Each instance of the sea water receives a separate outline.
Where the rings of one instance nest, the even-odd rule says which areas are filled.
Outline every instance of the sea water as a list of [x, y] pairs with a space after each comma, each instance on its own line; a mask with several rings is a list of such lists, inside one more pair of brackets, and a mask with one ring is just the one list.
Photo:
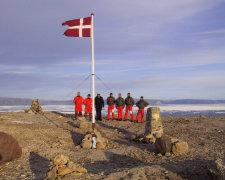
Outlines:
[[[225, 104], [181, 104], [177, 105], [173, 104], [169, 104], [165, 105], [151, 105], [146, 108], [146, 111], [148, 107], [159, 107], [161, 111], [161, 115], [164, 116], [170, 115], [173, 116], [197, 116], [201, 115], [210, 116], [225, 116]], [[42, 107], [44, 111], [56, 111], [61, 113], [72, 114], [74, 113], [74, 105], [43, 105]], [[5, 112], [16, 112], [29, 109], [30, 106], [0, 106], [0, 113]], [[107, 106], [105, 106], [102, 110], [102, 113], [104, 117], [107, 113]], [[138, 110], [138, 107], [134, 106], [133, 109], [134, 114], [136, 114]], [[84, 106], [83, 108], [83, 114], [84, 112]], [[117, 113], [116, 109], [114, 113]], [[125, 112], [125, 107], [124, 110]]]

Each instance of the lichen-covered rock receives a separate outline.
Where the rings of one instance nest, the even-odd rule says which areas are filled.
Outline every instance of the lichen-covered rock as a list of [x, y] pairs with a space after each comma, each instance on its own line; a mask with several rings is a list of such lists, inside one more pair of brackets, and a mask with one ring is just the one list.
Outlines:
[[172, 151], [174, 155], [184, 155], [188, 153], [189, 149], [187, 142], [182, 141], [178, 141], [174, 143], [173, 143], [172, 147]]
[[17, 158], [21, 157], [22, 153], [22, 149], [19, 145], [19, 144], [16, 139], [15, 139], [10, 135], [3, 132], [0, 132], [0, 163], [3, 162], [10, 161], [16, 158]]
[[170, 153], [171, 151], [172, 146], [171, 139], [169, 136], [162, 136], [161, 138], [157, 138], [155, 142], [155, 147], [156, 151], [162, 154], [163, 155], [167, 154], [165, 153]]

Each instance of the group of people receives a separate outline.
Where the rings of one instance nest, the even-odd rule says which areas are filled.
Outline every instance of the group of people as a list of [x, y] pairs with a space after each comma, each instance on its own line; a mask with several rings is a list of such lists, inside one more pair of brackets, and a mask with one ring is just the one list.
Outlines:
[[[133, 107], [135, 103], [133, 98], [132, 98], [130, 93], [128, 93], [126, 98], [125, 99], [123, 98], [121, 93], [118, 94], [118, 98], [116, 100], [113, 96], [113, 93], [110, 93], [110, 95], [107, 99], [108, 110], [108, 114], [107, 119], [109, 120], [112, 113], [112, 118], [114, 121], [115, 117], [115, 110], [114, 112], [115, 106], [118, 111], [118, 120], [123, 120], [123, 110], [126, 106], [125, 117], [124, 115], [124, 120], [127, 120], [128, 114], [129, 112], [130, 114], [130, 119], [132, 122], [134, 118], [133, 113]], [[83, 98], [80, 94], [80, 92], [77, 92], [77, 96], [74, 98], [75, 110], [75, 118], [79, 117], [77, 116], [82, 116], [82, 106], [84, 103], [85, 107], [85, 117], [90, 117], [91, 119], [92, 113], [92, 99], [90, 94], [88, 94], [86, 99]], [[102, 116], [101, 113], [102, 109], [104, 106], [104, 101], [100, 94], [98, 93], [94, 100], [95, 100], [96, 118], [96, 120], [102, 120]], [[144, 99], [142, 95], [137, 103], [136, 101], [136, 105], [139, 109], [136, 118], [136, 122], [140, 123], [139, 122], [139, 119], [141, 115], [141, 122], [143, 122], [144, 118], [144, 108], [148, 106], [148, 104]]]

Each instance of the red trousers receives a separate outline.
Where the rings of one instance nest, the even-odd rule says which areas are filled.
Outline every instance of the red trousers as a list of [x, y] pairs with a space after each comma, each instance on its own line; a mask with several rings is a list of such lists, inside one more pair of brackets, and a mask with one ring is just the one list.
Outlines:
[[136, 121], [139, 122], [139, 117], [141, 114], [141, 122], [143, 122], [144, 109], [139, 109], [137, 114]]
[[112, 110], [112, 119], [115, 119], [114, 109], [114, 105], [108, 105], [108, 119], [110, 119], [110, 114]]
[[119, 106], [117, 107], [118, 111], [118, 119], [122, 119], [123, 117], [123, 106]]
[[75, 107], [75, 114], [79, 114], [82, 115], [82, 104], [76, 104]]
[[126, 106], [125, 118], [123, 119], [127, 120], [128, 112], [130, 112], [131, 120], [133, 120], [133, 110], [132, 112], [133, 106]]
[[85, 107], [85, 114], [88, 114], [88, 112], [90, 117], [92, 113], [92, 108], [88, 107]]

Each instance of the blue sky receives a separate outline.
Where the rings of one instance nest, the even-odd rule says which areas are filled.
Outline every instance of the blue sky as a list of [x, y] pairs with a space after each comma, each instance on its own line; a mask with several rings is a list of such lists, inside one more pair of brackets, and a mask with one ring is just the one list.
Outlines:
[[120, 91], [124, 96], [129, 91], [136, 98], [142, 95], [146, 98], [157, 99], [181, 99], [186, 98], [209, 99], [225, 99], [225, 0], [172, 0], [168, 1], [162, 0], [122, 0], [107, 1], [103, 0], [87, 0], [83, 1], [67, 0], [40, 0], [36, 1], [22, 0], [0, 0], [0, 21], [1, 25], [0, 32], [0, 97], [7, 97], [38, 98], [45, 99], [56, 99], [60, 100], [71, 99], [80, 90], [83, 96], [91, 92], [91, 79], [84, 80], [91, 74], [91, 40], [87, 38], [69, 38], [62, 35], [66, 28], [60, 25], [63, 21], [89, 16], [91, 12], [95, 12], [95, 49], [96, 73], [102, 81], [96, 79], [96, 91], [101, 93], [105, 98], [111, 90], [116, 94]]

